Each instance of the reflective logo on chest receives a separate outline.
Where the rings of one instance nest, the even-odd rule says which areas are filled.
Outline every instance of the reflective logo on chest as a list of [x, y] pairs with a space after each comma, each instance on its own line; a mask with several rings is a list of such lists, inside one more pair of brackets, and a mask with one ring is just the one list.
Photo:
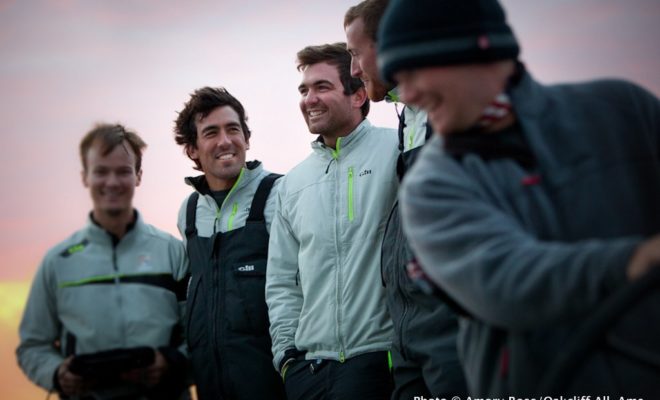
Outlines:
[[253, 265], [245, 265], [238, 268], [238, 271], [243, 272], [250, 272], [255, 271], [255, 266]]
[[150, 255], [146, 254], [144, 254], [138, 256], [137, 261], [138, 269], [151, 267], [150, 266], [152, 265]]

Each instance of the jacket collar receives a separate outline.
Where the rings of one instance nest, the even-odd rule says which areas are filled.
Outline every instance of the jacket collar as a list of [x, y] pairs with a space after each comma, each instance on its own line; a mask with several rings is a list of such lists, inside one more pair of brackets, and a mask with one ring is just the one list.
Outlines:
[[351, 151], [356, 145], [365, 135], [366, 133], [372, 126], [369, 121], [365, 118], [355, 129], [346, 136], [337, 138], [337, 142], [336, 149], [332, 149], [324, 144], [321, 135], [311, 143], [313, 149], [317, 154], [326, 155], [330, 155], [336, 159], [341, 155]]
[[385, 99], [386, 102], [391, 103], [396, 102], [400, 102], [399, 96], [399, 92], [398, 87], [396, 87], [387, 92], [387, 93], [384, 99]]
[[548, 102], [548, 98], [544, 86], [537, 82], [526, 69], [522, 63], [518, 63], [517, 68], [517, 72], [512, 81], [507, 91], [511, 98], [513, 109], [519, 119], [538, 118], [544, 111]]
[[[261, 162], [257, 160], [246, 162], [246, 167], [242, 167], [239, 177], [232, 188], [232, 191], [239, 187], [243, 186], [253, 180], [261, 173], [263, 166]], [[193, 177], [187, 177], [183, 180], [187, 185], [191, 186], [202, 195], [210, 195], [211, 191], [208, 185], [205, 175], [201, 175]]]
[[106, 230], [94, 220], [91, 211], [89, 214], [87, 224], [85, 228], [86, 232], [86, 237], [92, 242], [96, 242], [107, 243], [115, 245], [121, 241], [129, 239], [135, 235], [137, 231], [143, 230], [145, 224], [140, 213], [136, 210], [134, 210], [134, 220], [127, 227], [125, 235], [120, 240], [114, 235]]

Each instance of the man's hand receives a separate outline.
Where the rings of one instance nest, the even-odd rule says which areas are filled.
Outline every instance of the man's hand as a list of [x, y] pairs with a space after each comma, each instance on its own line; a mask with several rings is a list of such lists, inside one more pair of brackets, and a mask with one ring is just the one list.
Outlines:
[[153, 363], [147, 367], [134, 369], [122, 374], [121, 378], [128, 381], [148, 387], [152, 387], [160, 383], [163, 377], [167, 372], [169, 368], [167, 361], [163, 355], [157, 350], [155, 350], [155, 358]]
[[656, 235], [640, 244], [635, 251], [626, 269], [626, 274], [629, 281], [633, 281], [642, 277], [654, 267], [660, 267], [660, 235]]
[[93, 382], [86, 380], [80, 376], [75, 374], [68, 369], [73, 359], [73, 356], [69, 356], [59, 365], [57, 372], [57, 380], [63, 394], [70, 396], [79, 395], [88, 392], [93, 384]]

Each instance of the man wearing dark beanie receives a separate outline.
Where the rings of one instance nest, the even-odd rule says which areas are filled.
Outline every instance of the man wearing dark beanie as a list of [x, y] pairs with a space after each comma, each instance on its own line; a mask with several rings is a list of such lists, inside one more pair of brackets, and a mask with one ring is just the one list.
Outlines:
[[[404, 180], [400, 195], [404, 231], [425, 273], [471, 315], [460, 323], [459, 351], [472, 395], [536, 396], [540, 394], [603, 395], [660, 398], [657, 360], [660, 354], [660, 322], [654, 313], [639, 310], [657, 310], [657, 293], [631, 308], [592, 344], [583, 335], [592, 315], [601, 316], [611, 310], [611, 302], [632, 289], [659, 276], [660, 242], [660, 101], [651, 93], [629, 82], [614, 80], [547, 86], [537, 83], [518, 60], [519, 47], [499, 3], [494, 0], [419, 0], [415, 2], [392, 0], [382, 19], [378, 36], [378, 64], [383, 78], [398, 85], [401, 100], [425, 109], [438, 136], [429, 141]], [[573, 363], [553, 371], [560, 361], [571, 360], [565, 349], [585, 350], [580, 345], [588, 350]]]

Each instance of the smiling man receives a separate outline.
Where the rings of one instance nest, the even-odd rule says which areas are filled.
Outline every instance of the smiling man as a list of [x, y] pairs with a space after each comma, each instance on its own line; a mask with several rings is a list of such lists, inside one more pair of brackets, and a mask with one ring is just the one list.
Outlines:
[[[660, 267], [660, 99], [630, 82], [612, 79], [580, 83], [545, 85], [538, 83], [518, 59], [519, 45], [498, 0], [419, 1], [392, 0], [380, 24], [378, 62], [384, 78], [398, 83], [402, 100], [426, 109], [438, 135], [427, 144], [401, 187], [402, 223], [424, 271], [471, 315], [460, 323], [459, 350], [472, 396], [534, 397], [552, 366], [589, 326], [611, 298]], [[617, 313], [623, 317], [615, 328], [590, 341], [595, 344], [593, 354], [583, 342], [578, 365], [569, 365], [570, 385], [544, 389], [556, 393], [596, 393], [613, 397], [660, 398], [658, 374], [659, 344], [658, 296], [636, 308]]]
[[[74, 399], [173, 399], [186, 398], [186, 355], [182, 346], [181, 323], [187, 271], [183, 246], [179, 240], [145, 223], [132, 205], [135, 189], [142, 179], [141, 160], [145, 144], [139, 136], [120, 125], [100, 124], [89, 132], [80, 143], [83, 185], [90, 190], [93, 207], [86, 227], [49, 251], [35, 277], [20, 328], [21, 343], [17, 351], [19, 364], [31, 380], [47, 390], [55, 390], [64, 397]], [[128, 370], [75, 369], [76, 356], [109, 350], [122, 351], [139, 346], [153, 348], [154, 361], [144, 368]]]
[[[392, 348], [394, 387], [392, 400], [410, 400], [416, 397], [444, 397], [463, 396], [467, 390], [456, 348], [456, 337], [458, 328], [456, 315], [440, 297], [426, 291], [408, 276], [407, 265], [415, 258], [401, 229], [398, 201], [394, 206], [387, 222], [382, 249], [382, 268], [388, 306], [394, 327], [394, 339]], [[363, 81], [370, 99], [376, 103], [385, 99], [390, 102], [399, 101], [394, 84], [384, 82], [379, 75], [376, 50], [378, 26], [389, 0], [366, 0], [348, 9], [344, 21], [348, 49], [351, 54], [351, 75]], [[413, 163], [418, 152], [432, 132], [426, 120], [426, 113], [418, 108], [405, 104], [399, 116], [399, 144], [400, 154], [397, 170], [401, 179]]]
[[350, 55], [342, 42], [337, 44], [306, 47], [298, 53], [298, 68], [303, 74], [299, 87], [301, 111], [311, 133], [319, 135], [312, 143], [313, 152], [284, 178], [278, 196], [278, 206], [273, 223], [269, 252], [266, 291], [273, 342], [274, 364], [284, 378], [288, 400], [340, 399], [388, 399], [391, 391], [391, 377], [388, 365], [388, 351], [391, 345], [392, 325], [386, 308], [380, 272], [380, 248], [386, 220], [398, 187], [394, 166], [398, 155], [395, 130], [374, 127], [365, 119], [370, 106], [361, 80], [350, 77]]
[[272, 358], [267, 309], [264, 297], [264, 289], [269, 236], [268, 232], [274, 211], [275, 199], [273, 187], [280, 175], [267, 173], [259, 161], [245, 162], [251, 136], [244, 108], [240, 102], [223, 88], [204, 87], [193, 93], [176, 120], [175, 138], [203, 175], [185, 179], [196, 190], [184, 202], [180, 210], [178, 226], [185, 243], [192, 273], [187, 308], [187, 335], [198, 398], [202, 400], [230, 399], [247, 400], [261, 398], [284, 399], [283, 385], [276, 372], [271, 368]]

